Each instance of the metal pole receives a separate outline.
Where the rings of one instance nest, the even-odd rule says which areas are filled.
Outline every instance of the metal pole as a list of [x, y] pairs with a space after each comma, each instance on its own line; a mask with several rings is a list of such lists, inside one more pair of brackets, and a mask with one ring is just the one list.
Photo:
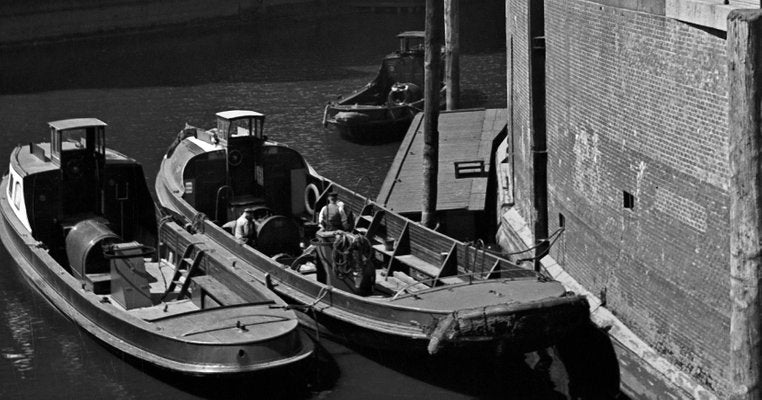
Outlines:
[[439, 94], [441, 83], [441, 48], [443, 44], [443, 5], [442, 0], [426, 0], [424, 80], [424, 128], [423, 173], [422, 224], [430, 228], [435, 226], [436, 222], [435, 218], [437, 195], [438, 160], [438, 142]]
[[762, 246], [760, 234], [762, 227], [762, 166], [761, 162], [762, 142], [761, 131], [762, 115], [762, 11], [756, 10], [734, 10], [729, 13], [727, 24], [727, 39], [729, 98], [729, 151], [730, 179], [729, 186], [730, 208], [730, 289], [731, 300], [730, 351], [731, 399], [760, 399], [760, 363], [762, 359], [760, 341], [760, 306], [759, 281], [762, 276]]

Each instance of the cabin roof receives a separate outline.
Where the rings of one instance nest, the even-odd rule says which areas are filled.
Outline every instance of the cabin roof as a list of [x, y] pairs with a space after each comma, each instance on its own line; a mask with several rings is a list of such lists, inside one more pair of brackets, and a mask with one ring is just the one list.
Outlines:
[[424, 38], [425, 36], [425, 31], [404, 31], [406, 32], [402, 32], [397, 35], [398, 38], [410, 37], [419, 38]]
[[[487, 183], [493, 141], [506, 126], [507, 114], [505, 109], [480, 109], [448, 112], [440, 112], [438, 127], [439, 134], [438, 191], [436, 207], [437, 211], [454, 210], [480, 211], [486, 209]], [[402, 213], [420, 212], [422, 199], [421, 189], [423, 185], [423, 126], [422, 119], [423, 113], [419, 113], [414, 119], [400, 147], [381, 188], [377, 201], [394, 211]], [[456, 162], [478, 163], [483, 162], [484, 171], [477, 176], [456, 172]]]
[[98, 126], [107, 126], [106, 123], [96, 118], [75, 118], [73, 119], [68, 119], [48, 122], [49, 126], [57, 130], [64, 130], [80, 128]]
[[240, 118], [249, 117], [262, 117], [265, 115], [254, 111], [246, 110], [230, 110], [228, 111], [218, 112], [216, 115], [219, 117], [229, 120]]
[[[50, 146], [49, 142], [43, 143], [31, 143], [27, 145], [19, 146], [14, 150], [11, 156], [11, 165], [14, 170], [22, 176], [53, 170], [61, 168], [51, 161]], [[114, 162], [129, 162], [136, 163], [135, 160], [117, 151], [106, 148], [105, 158], [107, 164]]]

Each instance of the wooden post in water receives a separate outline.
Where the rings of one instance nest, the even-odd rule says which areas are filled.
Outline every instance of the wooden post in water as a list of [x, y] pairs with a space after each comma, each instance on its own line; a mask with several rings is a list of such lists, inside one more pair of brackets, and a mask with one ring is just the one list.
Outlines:
[[436, 211], [438, 172], [438, 142], [439, 94], [441, 83], [441, 48], [443, 44], [443, 5], [442, 0], [426, 0], [425, 25], [424, 94], [424, 126], [423, 173], [422, 224], [433, 229], [436, 223], [435, 215]]
[[446, 106], [447, 110], [454, 110], [459, 108], [460, 90], [460, 77], [459, 58], [460, 46], [459, 33], [460, 29], [459, 6], [460, 0], [445, 0], [445, 41], [446, 55], [445, 59], [446, 65], [446, 75], [445, 79], [446, 95]]
[[760, 363], [762, 359], [760, 341], [760, 304], [759, 281], [762, 276], [762, 247], [760, 235], [762, 223], [762, 140], [760, 127], [762, 120], [762, 10], [734, 10], [729, 13], [727, 24], [727, 38], [729, 97], [730, 230], [730, 280], [731, 312], [730, 331], [731, 395], [733, 399], [760, 399]]

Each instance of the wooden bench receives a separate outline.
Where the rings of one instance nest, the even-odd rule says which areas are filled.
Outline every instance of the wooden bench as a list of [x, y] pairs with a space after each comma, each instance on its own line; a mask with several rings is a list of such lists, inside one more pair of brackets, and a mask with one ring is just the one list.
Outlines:
[[[194, 285], [194, 294], [198, 289], [199, 297], [193, 296], [194, 302], [199, 308], [203, 309], [218, 306], [223, 306], [249, 303], [244, 299], [214, 278], [208, 275], [203, 275], [191, 278]], [[207, 298], [210, 298], [215, 304], [211, 306], [207, 304]]]

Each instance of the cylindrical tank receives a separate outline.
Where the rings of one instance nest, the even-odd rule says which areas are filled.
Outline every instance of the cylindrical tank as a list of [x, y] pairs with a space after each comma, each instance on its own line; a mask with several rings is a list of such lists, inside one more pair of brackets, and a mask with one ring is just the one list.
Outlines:
[[285, 216], [275, 215], [260, 220], [256, 220], [255, 223], [257, 229], [256, 248], [266, 255], [271, 256], [281, 253], [286, 253], [292, 255], [298, 255], [300, 252], [300, 238], [298, 226], [295, 222]]
[[109, 263], [103, 254], [103, 245], [114, 243], [121, 241], [120, 237], [114, 233], [111, 229], [102, 222], [94, 219], [87, 219], [76, 224], [69, 232], [66, 237], [66, 252], [71, 270], [74, 275], [81, 278], [88, 274], [109, 272]]

